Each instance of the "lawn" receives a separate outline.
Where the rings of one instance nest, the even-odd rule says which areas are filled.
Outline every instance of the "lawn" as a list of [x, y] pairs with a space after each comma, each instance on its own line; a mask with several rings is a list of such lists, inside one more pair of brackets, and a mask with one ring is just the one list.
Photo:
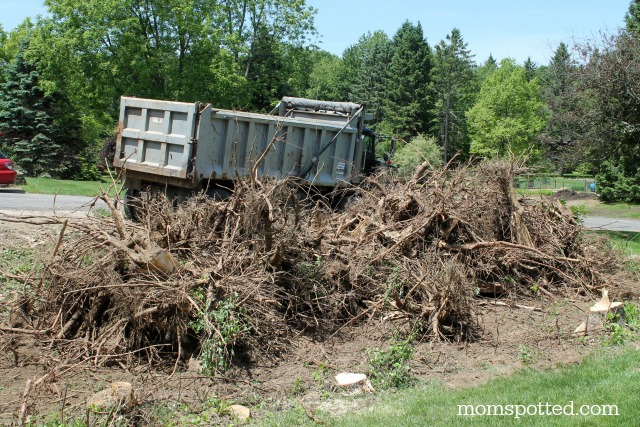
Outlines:
[[[20, 186], [26, 193], [41, 194], [50, 194], [71, 195], [86, 196], [93, 197], [101, 193], [101, 186], [105, 191], [111, 184], [110, 177], [106, 176], [100, 181], [85, 181], [63, 180], [44, 178], [26, 178], [26, 184]], [[114, 195], [113, 188], [109, 194]]]
[[[557, 370], [543, 372], [527, 369], [509, 377], [495, 379], [482, 386], [452, 390], [434, 383], [390, 393], [384, 392], [370, 399], [365, 409], [356, 410], [337, 417], [320, 413], [319, 418], [328, 426], [468, 426], [509, 426], [513, 425], [532, 426], [607, 426], [638, 425], [638, 396], [640, 392], [640, 351], [630, 347], [624, 350], [617, 348], [605, 348], [599, 354], [586, 357], [582, 363]], [[268, 416], [258, 425], [269, 426], [282, 426], [315, 425], [302, 407], [283, 414]], [[482, 416], [459, 415], [470, 409], [481, 413], [486, 409], [498, 414], [502, 409], [504, 415]], [[559, 415], [547, 415], [533, 414], [534, 409], [553, 412], [553, 405], [560, 405]], [[580, 410], [588, 410], [594, 413], [609, 411], [619, 415], [579, 415]], [[515, 417], [517, 412], [522, 412], [523, 408], [532, 414]], [[501, 407], [486, 408], [478, 405], [501, 405]]]
[[640, 219], [640, 206], [632, 204], [624, 203], [601, 203], [595, 208], [591, 211], [592, 215], [621, 218]]
[[624, 256], [640, 256], [640, 233], [636, 232], [604, 231], [598, 231], [595, 233], [609, 236], [613, 247], [623, 252]]

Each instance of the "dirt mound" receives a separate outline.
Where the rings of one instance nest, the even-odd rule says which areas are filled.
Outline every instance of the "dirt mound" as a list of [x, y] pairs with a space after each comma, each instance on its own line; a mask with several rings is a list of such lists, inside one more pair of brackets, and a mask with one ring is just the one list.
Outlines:
[[126, 222], [114, 205], [113, 216], [90, 223], [68, 222], [72, 232], [62, 233], [54, 258], [14, 303], [13, 331], [45, 336], [51, 347], [71, 358], [91, 357], [95, 365], [179, 364], [197, 356], [205, 373], [216, 374], [231, 364], [275, 358], [287, 350], [292, 337], [303, 334], [323, 339], [337, 333], [342, 327], [371, 319], [403, 319], [406, 331], [425, 339], [466, 341], [476, 339], [481, 333], [474, 320], [480, 293], [511, 295], [529, 294], [532, 286], [544, 293], [589, 293], [601, 287], [617, 267], [616, 258], [587, 243], [571, 213], [557, 202], [540, 204], [517, 199], [513, 188], [514, 165], [494, 161], [474, 168], [443, 169], [407, 184], [366, 182], [343, 212], [334, 212], [322, 198], [299, 199], [301, 189], [290, 181], [240, 182], [231, 198], [220, 202], [196, 196], [176, 209], [169, 200], [156, 199], [142, 207], [140, 223]]
[[551, 196], [552, 199], [557, 200], [573, 201], [574, 200], [593, 200], [598, 199], [597, 193], [585, 192], [577, 192], [573, 190], [569, 189], [563, 189], [558, 191]]

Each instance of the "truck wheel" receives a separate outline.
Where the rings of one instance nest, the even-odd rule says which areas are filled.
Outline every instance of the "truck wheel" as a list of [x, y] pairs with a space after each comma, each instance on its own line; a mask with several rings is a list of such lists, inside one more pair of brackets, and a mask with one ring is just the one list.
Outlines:
[[140, 191], [132, 189], [126, 189], [125, 199], [123, 205], [125, 215], [134, 221], [138, 223], [141, 219], [141, 214], [142, 202], [140, 198]]
[[215, 187], [207, 189], [206, 193], [208, 197], [214, 200], [218, 201], [222, 201], [227, 199], [231, 197], [232, 194], [231, 191], [223, 188], [216, 188]]
[[360, 200], [361, 196], [359, 193], [351, 191], [347, 191], [339, 195], [334, 196], [331, 200], [331, 206], [335, 211], [342, 212], [346, 210], [348, 206]]

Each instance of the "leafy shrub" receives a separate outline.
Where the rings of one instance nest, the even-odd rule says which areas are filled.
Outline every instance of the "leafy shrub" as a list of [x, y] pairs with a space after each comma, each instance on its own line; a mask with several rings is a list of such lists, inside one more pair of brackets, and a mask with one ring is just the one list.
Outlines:
[[572, 205], [574, 206], [570, 206], [570, 209], [574, 218], [578, 221], [582, 223], [584, 219], [584, 217], [588, 215], [589, 213], [589, 209], [585, 206], [587, 205]]
[[[234, 354], [234, 347], [239, 340], [248, 333], [248, 328], [244, 319], [245, 311], [239, 304], [238, 295], [234, 294], [220, 301], [209, 301], [207, 310], [200, 312], [197, 319], [190, 323], [190, 327], [196, 332], [206, 335], [201, 344], [201, 353], [202, 373], [214, 376], [218, 371], [226, 371]], [[205, 296], [201, 293], [196, 293], [195, 298], [205, 302]]]
[[105, 164], [111, 167], [115, 154], [117, 140], [115, 135], [104, 140], [102, 149], [99, 154], [99, 159], [98, 163], [104, 168]]
[[[589, 178], [593, 176], [598, 170], [590, 163], [581, 163], [576, 167], [571, 176], [578, 178]], [[570, 174], [565, 174], [568, 175]]]
[[633, 341], [637, 339], [640, 331], [640, 307], [630, 303], [625, 303], [622, 308], [622, 310], [607, 313], [607, 321], [611, 334], [607, 344], [614, 345], [621, 345], [628, 341]]
[[619, 167], [606, 160], [601, 166], [599, 172], [596, 176], [596, 183], [601, 199], [606, 202], [615, 202], [640, 203], [640, 173], [637, 172], [633, 175], [625, 174]]
[[383, 388], [394, 387], [406, 387], [412, 385], [415, 380], [411, 373], [411, 368], [406, 364], [413, 357], [413, 348], [409, 339], [392, 343], [387, 351], [378, 349], [367, 351], [370, 365], [369, 376], [375, 386]]
[[399, 175], [405, 178], [410, 178], [414, 172], [415, 168], [426, 160], [435, 168], [440, 167], [443, 161], [442, 151], [441, 147], [437, 144], [435, 137], [428, 137], [424, 135], [418, 135], [408, 143], [404, 144], [400, 143], [394, 156], [393, 161], [399, 168]]

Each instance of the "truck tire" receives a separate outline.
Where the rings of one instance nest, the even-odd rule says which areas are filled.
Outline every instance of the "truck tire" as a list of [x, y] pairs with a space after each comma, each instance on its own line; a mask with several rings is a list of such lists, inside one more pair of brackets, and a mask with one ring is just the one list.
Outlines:
[[216, 201], [223, 201], [231, 197], [232, 193], [231, 191], [227, 189], [221, 188], [212, 187], [212, 188], [207, 189], [206, 193], [208, 197]]
[[342, 212], [346, 210], [348, 206], [360, 200], [361, 196], [359, 193], [352, 191], [345, 191], [340, 194], [335, 196], [331, 200], [331, 205], [334, 210], [338, 212]]
[[126, 190], [125, 199], [123, 205], [125, 215], [132, 220], [136, 222], [140, 222], [141, 218], [141, 207], [142, 202], [140, 198], [140, 190], [130, 189], [130, 188]]

